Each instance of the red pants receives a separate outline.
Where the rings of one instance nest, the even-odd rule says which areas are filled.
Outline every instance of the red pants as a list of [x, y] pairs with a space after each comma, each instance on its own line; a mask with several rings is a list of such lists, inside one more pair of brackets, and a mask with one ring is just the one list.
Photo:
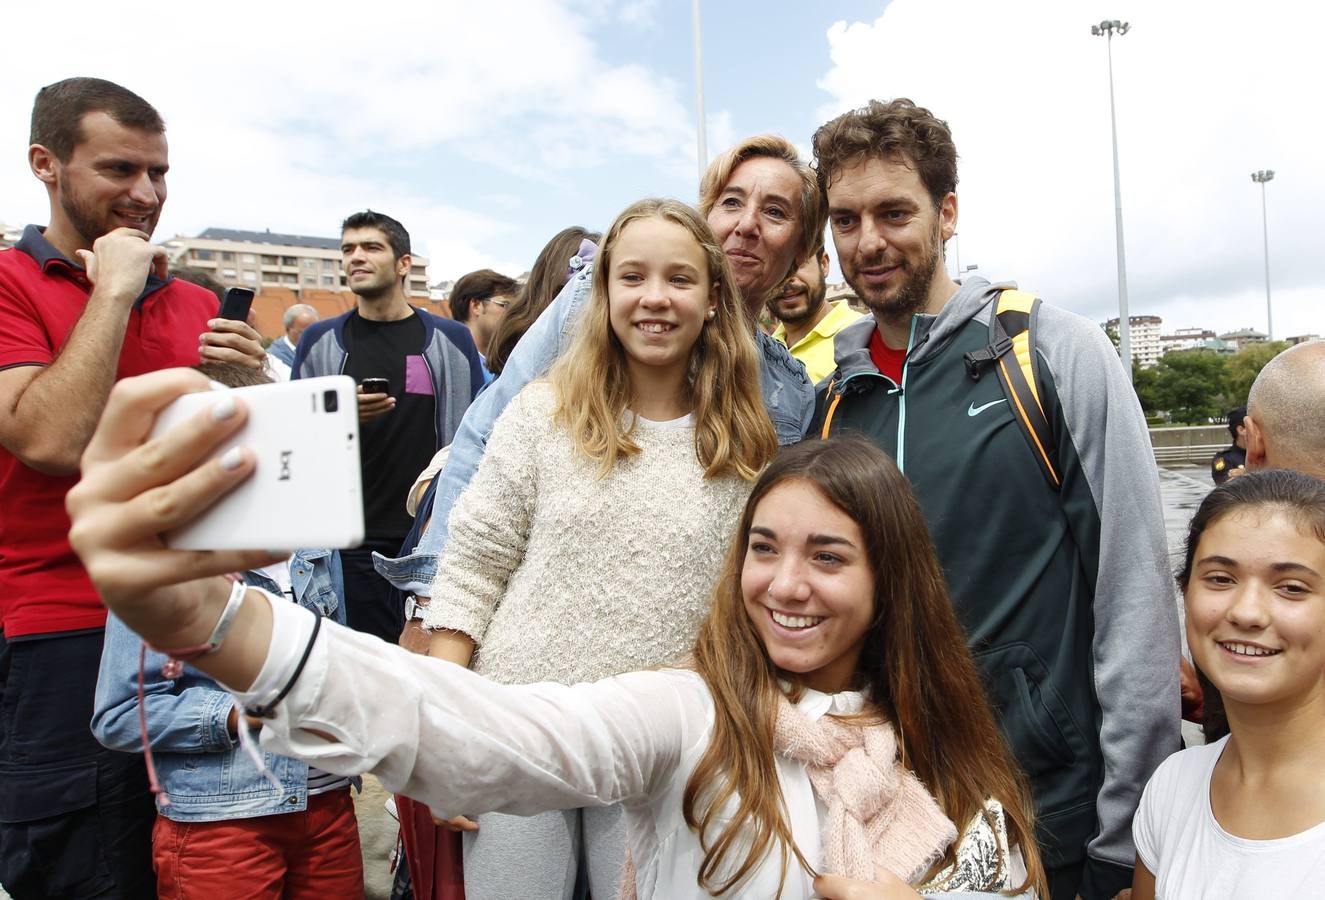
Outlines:
[[465, 900], [462, 861], [461, 835], [434, 825], [428, 806], [396, 794], [397, 809], [415, 900]]
[[362, 859], [357, 825], [349, 788], [310, 797], [306, 811], [226, 821], [177, 823], [159, 815], [153, 830], [153, 862], [157, 875], [158, 897], [164, 900], [282, 900], [362, 898], [364, 894]]

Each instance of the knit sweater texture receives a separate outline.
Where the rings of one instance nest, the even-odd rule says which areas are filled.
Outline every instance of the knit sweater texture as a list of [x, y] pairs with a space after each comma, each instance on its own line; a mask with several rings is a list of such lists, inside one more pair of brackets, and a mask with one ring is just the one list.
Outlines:
[[554, 394], [550, 384], [536, 381], [525, 388], [499, 417], [475, 478], [456, 504], [449, 522], [451, 539], [439, 566], [424, 627], [460, 630], [477, 642], [474, 670], [501, 683], [557, 682], [572, 684], [677, 661], [691, 649], [698, 625], [708, 610], [713, 586], [751, 484], [736, 475], [705, 479], [695, 451], [695, 430], [690, 424], [638, 422], [633, 438], [643, 452], [618, 461], [608, 475], [599, 478], [597, 464], [577, 452], [567, 431], [553, 423]]

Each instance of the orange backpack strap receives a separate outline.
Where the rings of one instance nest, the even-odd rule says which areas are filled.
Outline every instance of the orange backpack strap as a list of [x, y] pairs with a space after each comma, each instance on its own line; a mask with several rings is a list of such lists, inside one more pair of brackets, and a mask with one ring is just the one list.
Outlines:
[[1036, 376], [1035, 339], [1035, 322], [1041, 300], [1030, 293], [1013, 289], [1000, 291], [990, 323], [990, 344], [982, 350], [964, 354], [968, 376], [977, 381], [987, 366], [995, 369], [1015, 418], [1043, 475], [1054, 491], [1062, 487], [1053, 432], [1047, 417]]
[[826, 413], [821, 433], [821, 438], [826, 439], [830, 436], [830, 428], [832, 420], [838, 405], [841, 399], [841, 393], [834, 394], [833, 389], [836, 384], [836, 378], [829, 383], [827, 394], [832, 398]]

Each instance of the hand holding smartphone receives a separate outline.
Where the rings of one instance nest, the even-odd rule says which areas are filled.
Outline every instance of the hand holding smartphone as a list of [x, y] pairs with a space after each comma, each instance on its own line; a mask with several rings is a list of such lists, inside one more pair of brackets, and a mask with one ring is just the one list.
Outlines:
[[390, 393], [390, 384], [388, 378], [376, 377], [369, 377], [361, 380], [359, 384], [358, 401], [358, 407], [359, 419], [361, 423], [374, 419], [390, 411], [395, 405], [395, 399]]
[[[248, 446], [258, 459], [254, 474], [187, 525], [165, 535], [166, 544], [176, 549], [292, 549], [304, 547], [348, 548], [361, 544], [364, 532], [359, 459], [355, 385], [348, 376], [330, 376], [233, 389], [248, 407], [248, 420], [232, 441], [218, 448], [212, 456], [217, 458], [234, 445]], [[216, 401], [215, 393], [203, 392], [182, 395], [159, 414], [153, 432], [155, 436]]]
[[254, 297], [254, 290], [237, 287], [230, 287], [226, 291], [217, 317], [246, 323]]

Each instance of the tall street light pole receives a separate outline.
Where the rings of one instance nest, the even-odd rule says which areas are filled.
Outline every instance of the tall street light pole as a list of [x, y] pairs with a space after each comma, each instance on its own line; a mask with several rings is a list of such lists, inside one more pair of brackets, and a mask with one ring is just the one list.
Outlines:
[[1271, 294], [1268, 247], [1268, 220], [1266, 194], [1266, 184], [1273, 179], [1275, 174], [1273, 170], [1261, 170], [1251, 174], [1252, 181], [1260, 184], [1262, 193], [1263, 229], [1266, 303], [1267, 311], [1267, 339], [1273, 341], [1273, 330], [1271, 304]]
[[1120, 37], [1130, 29], [1129, 23], [1113, 20], [1106, 20], [1091, 26], [1091, 35], [1106, 36], [1108, 61], [1114, 180], [1118, 282], [1120, 353], [1129, 382], [1132, 378], [1132, 363], [1127, 293], [1119, 163], [1111, 49], [1111, 40], [1116, 32]]
[[704, 101], [702, 54], [701, 21], [700, 0], [692, 0], [692, 24], [694, 71], [696, 90], [697, 144], [699, 180], [701, 184], [707, 167], [706, 132], [706, 118]]

